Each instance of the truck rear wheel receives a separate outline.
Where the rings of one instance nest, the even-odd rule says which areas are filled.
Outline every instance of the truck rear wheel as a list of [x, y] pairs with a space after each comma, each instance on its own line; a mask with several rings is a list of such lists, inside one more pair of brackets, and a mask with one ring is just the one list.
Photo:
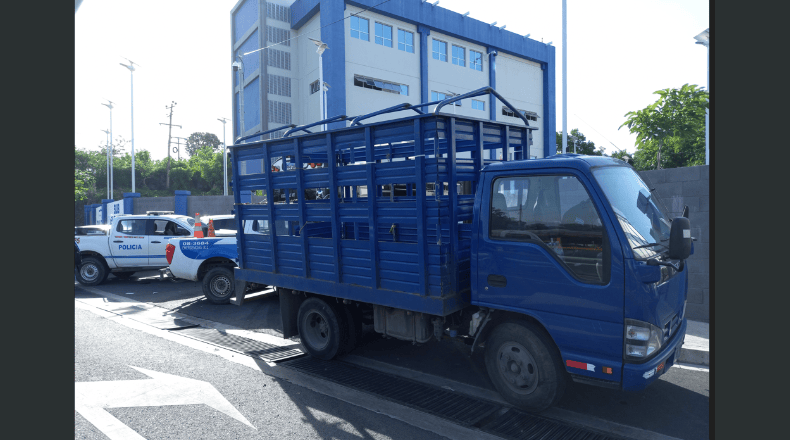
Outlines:
[[82, 263], [79, 268], [76, 274], [77, 280], [80, 284], [90, 286], [98, 285], [105, 281], [109, 273], [103, 262], [94, 257], [87, 257], [82, 259]]
[[330, 360], [340, 353], [346, 340], [345, 334], [347, 333], [345, 316], [335, 307], [316, 297], [310, 297], [301, 304], [298, 312], [297, 325], [302, 346], [305, 352], [314, 357], [325, 360]]
[[531, 412], [541, 411], [559, 402], [566, 385], [566, 378], [557, 350], [545, 332], [525, 323], [504, 323], [495, 328], [486, 342], [485, 361], [487, 371], [491, 380], [504, 399], [515, 406]]
[[234, 295], [235, 285], [232, 269], [225, 267], [216, 267], [208, 272], [204, 277], [202, 283], [203, 292], [207, 299], [214, 304], [227, 304]]

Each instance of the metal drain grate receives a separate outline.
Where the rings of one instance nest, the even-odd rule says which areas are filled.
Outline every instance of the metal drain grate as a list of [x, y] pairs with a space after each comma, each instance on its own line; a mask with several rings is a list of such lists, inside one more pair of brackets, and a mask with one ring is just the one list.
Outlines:
[[536, 415], [523, 412], [511, 407], [510, 409], [479, 428], [483, 431], [504, 438], [518, 440], [540, 439], [545, 440], [625, 440], [621, 437], [613, 436], [568, 424]]
[[324, 361], [310, 357], [289, 361], [284, 366], [356, 389], [367, 392], [397, 403], [447, 419], [466, 426], [471, 426], [501, 408], [498, 405], [469, 397], [433, 386], [337, 361]]
[[287, 362], [281, 366], [293, 369], [355, 389], [425, 412], [447, 419], [462, 425], [504, 438], [518, 440], [626, 440], [621, 437], [606, 434], [556, 420], [525, 412], [430, 385], [338, 361], [323, 361], [309, 356]]
[[158, 317], [154, 316], [138, 315], [124, 315], [131, 319], [160, 329], [169, 330], [175, 330], [193, 327], [198, 327], [199, 325], [183, 319], [168, 317], [170, 316], [162, 316]]
[[248, 355], [258, 357], [267, 361], [273, 362], [277, 362], [292, 358], [304, 354], [301, 350], [292, 346], [280, 346], [266, 343], [248, 338], [221, 332], [215, 329], [199, 328], [187, 328], [178, 330], [178, 334], [184, 335], [192, 338], [224, 347]]

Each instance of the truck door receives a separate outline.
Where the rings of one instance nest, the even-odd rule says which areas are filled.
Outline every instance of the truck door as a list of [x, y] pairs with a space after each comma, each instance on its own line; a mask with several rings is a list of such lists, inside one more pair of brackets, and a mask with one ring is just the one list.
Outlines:
[[149, 246], [148, 253], [149, 255], [147, 265], [154, 266], [164, 267], [169, 265], [166, 258], [166, 247], [170, 239], [180, 236], [190, 236], [194, 234], [175, 222], [167, 219], [147, 219], [148, 242]]
[[[476, 288], [472, 300], [474, 304], [524, 313], [537, 318], [547, 329], [559, 348], [568, 372], [606, 380], [619, 381], [622, 363], [624, 283], [621, 254], [611, 225], [602, 219], [600, 201], [589, 188], [589, 183], [583, 175], [570, 171], [563, 173], [543, 173], [510, 171], [487, 175], [481, 203], [478, 239]], [[585, 365], [585, 369], [571, 367]]]
[[118, 267], [129, 267], [144, 266], [148, 265], [148, 252], [149, 248], [148, 237], [146, 234], [146, 219], [123, 219], [118, 221], [115, 231], [112, 231], [110, 235], [110, 249], [114, 260]]

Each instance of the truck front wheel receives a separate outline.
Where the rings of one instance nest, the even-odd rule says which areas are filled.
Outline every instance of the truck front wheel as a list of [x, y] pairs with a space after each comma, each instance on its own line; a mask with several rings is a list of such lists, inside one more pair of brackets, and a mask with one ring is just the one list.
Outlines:
[[300, 339], [305, 352], [314, 357], [325, 360], [329, 360], [337, 356], [343, 347], [345, 339], [344, 335], [346, 331], [344, 317], [337, 308], [316, 297], [310, 297], [301, 304], [298, 313], [297, 323]]
[[106, 279], [109, 274], [109, 272], [102, 261], [94, 257], [87, 257], [82, 259], [82, 263], [79, 268], [76, 274], [77, 280], [80, 284], [90, 286], [99, 285]]
[[227, 304], [233, 296], [235, 289], [235, 284], [232, 269], [227, 267], [216, 267], [208, 272], [204, 277], [202, 283], [204, 294], [208, 300], [214, 304]]
[[495, 328], [486, 342], [485, 361], [487, 371], [491, 380], [504, 399], [515, 406], [531, 412], [541, 411], [559, 402], [565, 389], [566, 379], [556, 348], [544, 332], [526, 323], [504, 323]]

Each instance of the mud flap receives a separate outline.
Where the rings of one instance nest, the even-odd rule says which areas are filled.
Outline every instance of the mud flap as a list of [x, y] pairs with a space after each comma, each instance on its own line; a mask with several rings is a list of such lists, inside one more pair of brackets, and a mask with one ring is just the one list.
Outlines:
[[292, 290], [279, 288], [279, 294], [280, 310], [283, 327], [283, 338], [289, 338], [298, 334], [297, 320], [299, 307], [306, 297], [300, 294], [296, 294]]
[[234, 277], [235, 287], [235, 298], [230, 298], [230, 303], [239, 306], [243, 304], [246, 294], [247, 286], [247, 282], [240, 280], [236, 277]]

